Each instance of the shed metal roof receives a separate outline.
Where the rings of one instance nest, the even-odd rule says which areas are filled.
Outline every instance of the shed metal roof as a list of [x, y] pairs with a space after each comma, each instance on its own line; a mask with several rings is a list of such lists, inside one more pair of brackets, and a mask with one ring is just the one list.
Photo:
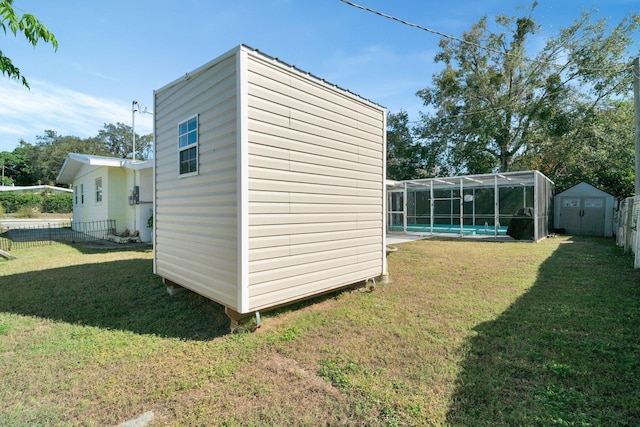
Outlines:
[[366, 103], [374, 105], [380, 108], [385, 108], [385, 107], [371, 100], [313, 74], [298, 67], [250, 46], [246, 44], [240, 44], [190, 72], [186, 72], [182, 77], [178, 78], [153, 92], [160, 92], [170, 88], [182, 81], [191, 79], [214, 66], [224, 60], [240, 51], [244, 51], [261, 57], [269, 60], [281, 66], [292, 70], [302, 76], [304, 76], [320, 84], [325, 85], [352, 98], [354, 98]]

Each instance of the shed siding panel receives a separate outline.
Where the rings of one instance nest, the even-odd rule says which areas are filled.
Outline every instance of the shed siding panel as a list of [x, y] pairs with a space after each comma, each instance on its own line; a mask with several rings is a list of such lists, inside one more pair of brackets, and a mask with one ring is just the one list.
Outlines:
[[249, 303], [251, 311], [287, 302], [368, 279], [382, 274], [384, 253], [383, 242], [384, 154], [384, 109], [311, 79], [260, 56], [249, 54], [248, 87], [249, 229]]
[[[237, 213], [237, 108], [236, 55], [231, 54], [203, 71], [155, 92], [156, 182], [156, 215], [155, 219], [156, 237], [156, 272], [161, 276], [232, 308], [238, 309], [237, 292], [238, 271], [237, 266]], [[198, 175], [179, 178], [178, 172], [177, 124], [198, 114]]]
[[274, 301], [287, 301], [293, 292], [301, 298], [312, 296], [322, 292], [329, 291], [337, 288], [336, 284], [339, 283], [346, 285], [357, 283], [363, 280], [370, 275], [371, 271], [377, 271], [379, 262], [378, 260], [372, 262], [356, 266], [352, 265], [336, 268], [330, 271], [324, 271], [308, 275], [306, 273], [303, 278], [271, 282], [256, 290], [256, 294], [252, 298], [252, 304], [258, 309], [272, 305]]

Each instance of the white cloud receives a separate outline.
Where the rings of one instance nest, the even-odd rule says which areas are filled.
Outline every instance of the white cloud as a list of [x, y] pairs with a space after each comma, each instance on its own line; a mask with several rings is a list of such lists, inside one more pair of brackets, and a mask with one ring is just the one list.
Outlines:
[[[31, 90], [25, 88], [17, 82], [6, 78], [0, 78], [0, 147], [0, 151], [12, 151], [21, 139], [34, 144], [36, 135], [43, 135], [45, 130], [53, 130], [62, 135], [71, 135], [85, 138], [96, 135], [105, 123], [114, 123], [121, 122], [131, 126], [131, 102], [100, 98], [59, 86], [53, 85], [41, 80], [29, 79]], [[135, 129], [137, 134], [147, 134], [152, 132], [153, 123], [151, 115], [135, 114]]]

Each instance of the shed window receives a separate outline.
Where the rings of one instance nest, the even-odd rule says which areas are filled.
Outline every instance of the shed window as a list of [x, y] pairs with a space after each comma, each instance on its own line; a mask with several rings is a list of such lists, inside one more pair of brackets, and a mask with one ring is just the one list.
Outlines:
[[577, 208], [580, 206], [580, 199], [572, 198], [563, 198], [562, 202], [562, 206], [564, 207]]
[[584, 201], [584, 207], [587, 208], [592, 208], [599, 209], [603, 208], [604, 204], [604, 199], [602, 198], [585, 198]]
[[196, 116], [178, 124], [178, 151], [179, 175], [181, 176], [197, 174], [198, 170], [198, 117]]
[[95, 179], [96, 203], [101, 203], [102, 201], [103, 194], [102, 185], [102, 177]]

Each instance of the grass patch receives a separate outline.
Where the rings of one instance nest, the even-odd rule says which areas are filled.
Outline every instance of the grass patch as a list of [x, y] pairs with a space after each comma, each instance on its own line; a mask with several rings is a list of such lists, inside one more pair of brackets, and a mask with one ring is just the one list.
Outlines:
[[341, 292], [262, 314], [263, 326], [255, 333], [227, 335], [228, 322], [221, 306], [188, 291], [169, 297], [160, 279], [152, 274], [151, 250], [91, 250], [60, 244], [14, 252], [19, 259], [0, 263], [0, 424], [14, 426], [46, 425], [85, 426], [115, 425], [153, 410], [153, 426], [188, 425], [254, 426], [275, 425], [467, 426], [480, 425], [640, 425], [640, 338], [640, 272], [632, 270], [632, 260], [606, 239], [555, 238], [535, 244], [429, 240], [403, 244], [388, 259], [393, 284], [378, 287], [375, 292]]

